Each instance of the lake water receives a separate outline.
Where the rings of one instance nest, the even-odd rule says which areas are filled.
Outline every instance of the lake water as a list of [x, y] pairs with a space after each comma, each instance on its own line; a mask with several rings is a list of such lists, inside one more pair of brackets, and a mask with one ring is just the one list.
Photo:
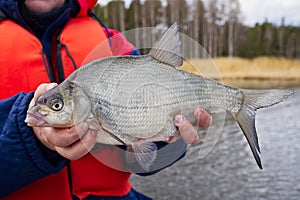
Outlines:
[[200, 159], [197, 153], [201, 147], [201, 144], [189, 147], [187, 155], [181, 160], [172, 166], [154, 175], [146, 177], [141, 177], [134, 175], [131, 180], [135, 189], [155, 199], [199, 199], [203, 200], [222, 199], [258, 199], [279, 200], [286, 199], [293, 200], [300, 199], [300, 88], [296, 88], [294, 95], [284, 102], [270, 108], [259, 110], [256, 119], [256, 124], [260, 145], [263, 170], [259, 169], [256, 164], [246, 140], [238, 126], [231, 117], [227, 116], [223, 130], [212, 150], [206, 157]]

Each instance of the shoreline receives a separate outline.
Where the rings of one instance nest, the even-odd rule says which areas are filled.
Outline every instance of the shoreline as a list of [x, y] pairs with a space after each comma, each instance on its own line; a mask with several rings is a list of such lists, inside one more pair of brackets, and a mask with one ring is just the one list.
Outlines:
[[203, 59], [192, 59], [185, 61], [181, 69], [218, 81], [231, 86], [245, 88], [261, 89], [266, 88], [277, 88], [296, 87], [300, 86], [300, 60], [292, 60], [284, 58], [270, 57], [260, 57], [252, 59], [240, 58], [234, 57], [232, 58], [225, 58]]

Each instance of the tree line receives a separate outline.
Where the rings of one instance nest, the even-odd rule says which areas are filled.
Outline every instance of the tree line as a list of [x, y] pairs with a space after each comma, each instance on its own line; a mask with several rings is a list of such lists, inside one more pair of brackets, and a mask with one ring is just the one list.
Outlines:
[[[163, 24], [167, 26], [176, 21], [181, 25], [181, 32], [201, 44], [211, 57], [227, 56], [231, 57], [233, 56], [246, 57], [250, 58], [260, 56], [281, 56], [289, 58], [300, 58], [300, 27], [285, 24], [285, 21], [283, 17], [280, 27], [266, 21], [263, 23], [250, 27], [243, 24], [241, 19], [242, 15], [239, 0], [229, 0], [225, 1], [211, 0], [206, 4], [201, 0], [133, 0], [129, 6], [125, 8], [125, 2], [120, 0], [110, 2], [104, 6], [97, 5], [94, 10], [100, 19], [109, 27], [122, 31], [144, 27], [157, 27]], [[135, 35], [134, 42], [136, 44], [151, 42], [155, 38], [149, 37], [145, 38], [140, 35]], [[199, 57], [197, 49], [191, 48], [188, 57]]]

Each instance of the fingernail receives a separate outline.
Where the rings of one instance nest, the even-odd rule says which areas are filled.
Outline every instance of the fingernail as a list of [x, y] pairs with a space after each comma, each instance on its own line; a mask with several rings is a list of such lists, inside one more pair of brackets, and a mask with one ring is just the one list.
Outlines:
[[197, 144], [199, 141], [200, 140], [198, 135], [196, 135], [191, 143], [192, 144]]
[[47, 85], [46, 88], [47, 91], [57, 86], [57, 83], [51, 83]]
[[199, 108], [196, 112], [196, 115], [198, 119], [200, 119], [202, 115], [202, 112], [204, 112], [200, 109]]
[[174, 122], [175, 126], [176, 126], [180, 125], [183, 121], [184, 120], [183, 116], [179, 115], [175, 116]]

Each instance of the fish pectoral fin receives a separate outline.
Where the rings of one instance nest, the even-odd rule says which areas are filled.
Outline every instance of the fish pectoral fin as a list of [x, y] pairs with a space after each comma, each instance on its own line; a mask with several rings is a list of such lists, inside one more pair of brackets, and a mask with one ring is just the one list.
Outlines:
[[133, 143], [130, 147], [129, 145], [126, 154], [126, 156], [127, 162], [132, 163], [135, 161], [146, 171], [148, 172], [156, 159], [157, 155], [157, 146], [152, 142], [135, 142], [137, 143]]
[[182, 51], [182, 45], [179, 30], [179, 26], [177, 23], [173, 23], [162, 35], [159, 40], [155, 43], [152, 49], [150, 50], [149, 55], [155, 59], [160, 61], [173, 67], [179, 67], [183, 64]]
[[120, 143], [122, 145], [127, 146], [127, 144], [120, 138], [115, 134], [112, 132], [108, 130], [103, 127], [102, 128], [102, 132], [108, 136], [114, 139]]
[[[124, 145], [127, 146], [127, 144], [120, 138], [115, 134], [101, 126], [100, 122], [95, 117], [91, 116], [88, 120], [89, 128], [93, 130], [95, 130], [101, 133], [107, 135], [105, 136], [110, 137], [114, 139], [120, 143], [120, 145]], [[100, 141], [96, 141], [100, 143], [102, 142]]]

